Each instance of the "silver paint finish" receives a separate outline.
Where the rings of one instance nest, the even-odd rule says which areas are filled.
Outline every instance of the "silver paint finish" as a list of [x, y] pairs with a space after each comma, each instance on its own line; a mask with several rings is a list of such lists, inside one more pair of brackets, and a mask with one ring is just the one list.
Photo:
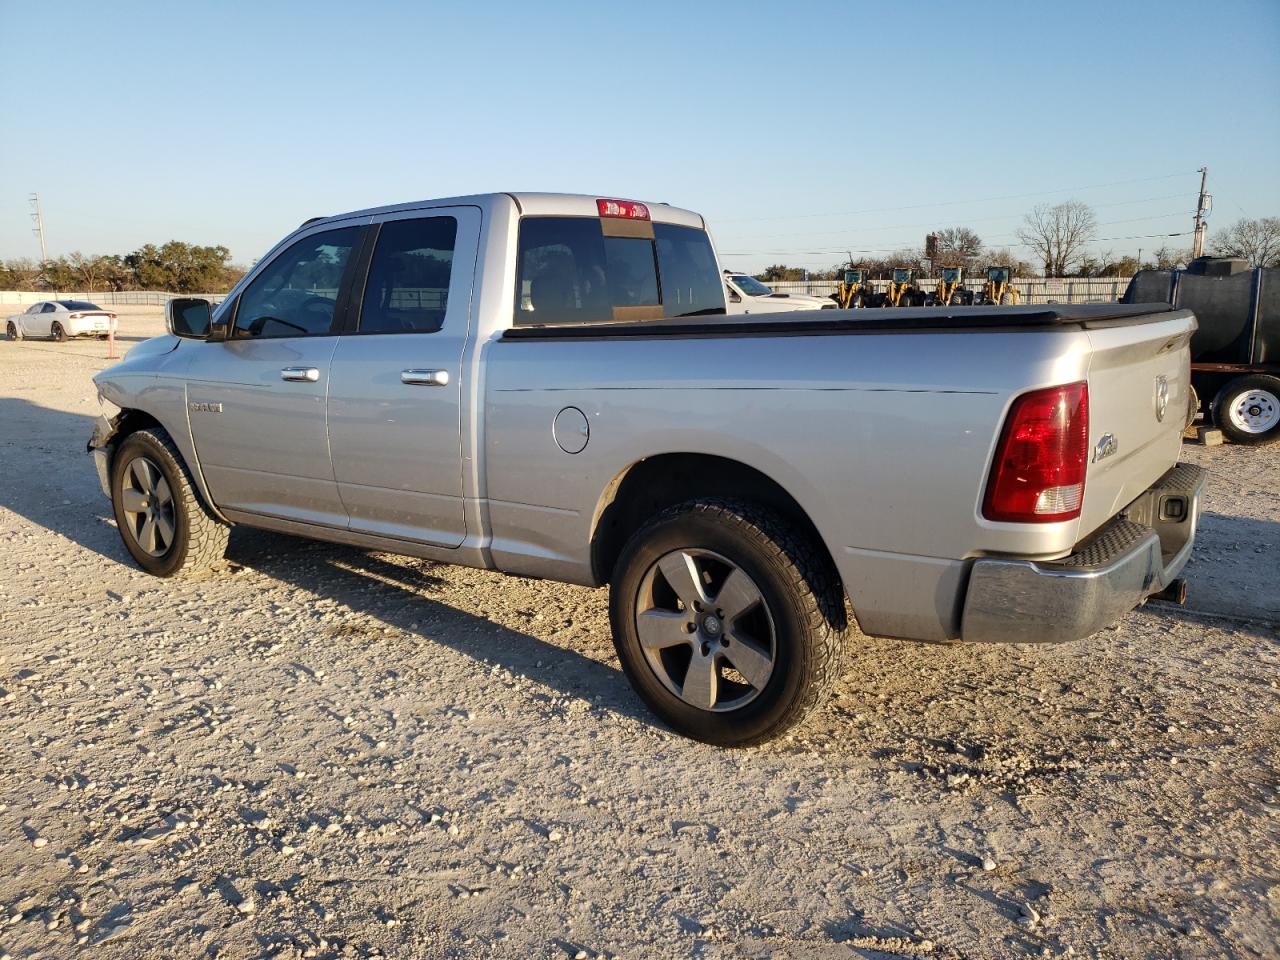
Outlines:
[[[228, 344], [139, 345], [123, 363], [96, 378], [119, 406], [145, 410], [170, 430], [204, 495], [230, 519], [313, 536], [578, 583], [594, 583], [590, 545], [602, 498], [635, 463], [667, 453], [705, 453], [749, 464], [788, 490], [813, 521], [838, 566], [862, 627], [869, 632], [922, 639], [957, 638], [966, 577], [973, 560], [997, 554], [1040, 562], [1060, 558], [1142, 492], [1174, 462], [1180, 441], [1176, 425], [1157, 422], [1149, 390], [1155, 376], [1168, 377], [1171, 404], [1185, 404], [1189, 382], [1186, 348], [1195, 320], [1184, 310], [1140, 325], [914, 333], [579, 341], [501, 341], [514, 311], [516, 239], [520, 214], [595, 215], [594, 198], [519, 193], [418, 202], [320, 220], [285, 238], [228, 296], [229, 304], [275, 253], [309, 232], [372, 219], [475, 207], [478, 224], [470, 291], [450, 292], [450, 314], [440, 334], [272, 340], [279, 356], [242, 358], [228, 352]], [[1008, 406], [1023, 391], [1081, 380], [1090, 382], [1090, 447], [1112, 432], [1120, 451], [1090, 466], [1081, 520], [1044, 525], [993, 523], [979, 516], [989, 462]], [[554, 447], [547, 427], [568, 406], [590, 420], [590, 444], [573, 457]], [[451, 383], [428, 391], [400, 382], [405, 369], [448, 370]], [[283, 383], [278, 370], [291, 364], [320, 370], [318, 384]], [[700, 226], [700, 216], [651, 203], [654, 220]], [[190, 401], [224, 403], [222, 417], [188, 413]], [[313, 390], [314, 394], [270, 392], [257, 368], [274, 376], [273, 390]], [[313, 357], [309, 351], [333, 338], [335, 354]], [[376, 346], [406, 340], [416, 354]], [[333, 435], [332, 458], [314, 440]]]
[[[440, 329], [434, 332], [374, 333], [342, 336], [333, 359], [328, 392], [328, 428], [334, 475], [352, 530], [451, 547], [462, 545], [468, 531], [463, 507], [464, 469], [460, 427], [463, 364], [473, 308], [472, 291], [482, 218], [479, 208], [458, 206], [374, 218], [392, 220], [424, 216], [451, 216], [458, 221], [446, 313]], [[405, 371], [424, 371], [423, 382], [405, 381]]]

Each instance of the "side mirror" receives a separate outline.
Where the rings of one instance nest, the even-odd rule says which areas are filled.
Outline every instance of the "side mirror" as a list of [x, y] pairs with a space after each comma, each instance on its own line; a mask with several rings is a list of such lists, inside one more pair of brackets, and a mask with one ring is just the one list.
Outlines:
[[208, 300], [201, 298], [170, 298], [165, 305], [165, 315], [166, 327], [171, 334], [182, 338], [204, 340], [208, 339], [212, 313], [212, 304]]
[[192, 298], [178, 297], [166, 301], [165, 310], [166, 327], [170, 333], [181, 338], [199, 340], [225, 340], [225, 327], [221, 324], [214, 324], [212, 320], [213, 308], [212, 302], [203, 298]]

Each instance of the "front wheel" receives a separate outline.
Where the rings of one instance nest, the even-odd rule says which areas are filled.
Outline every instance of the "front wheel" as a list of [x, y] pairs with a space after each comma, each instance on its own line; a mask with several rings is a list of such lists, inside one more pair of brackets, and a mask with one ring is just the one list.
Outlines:
[[22, 334], [14, 321], [8, 321], [6, 330], [8, 339], [12, 341], [18, 341], [22, 339]]
[[1273, 442], [1280, 438], [1280, 378], [1264, 375], [1250, 375], [1233, 379], [1219, 391], [1212, 404], [1214, 421], [1228, 439], [1237, 443], [1255, 445]]
[[117, 525], [128, 552], [142, 568], [155, 576], [168, 577], [208, 568], [224, 556], [230, 529], [209, 511], [197, 492], [168, 432], [159, 427], [131, 433], [120, 445], [112, 460], [112, 502]]
[[631, 537], [618, 560], [611, 585], [610, 613], [614, 642], [625, 673], [640, 696], [659, 717], [684, 736], [723, 746], [748, 746], [772, 739], [802, 721], [824, 701], [839, 674], [847, 633], [843, 593], [833, 566], [814, 544], [794, 533], [795, 525], [768, 510], [740, 501], [709, 499], [686, 502], [660, 513]]

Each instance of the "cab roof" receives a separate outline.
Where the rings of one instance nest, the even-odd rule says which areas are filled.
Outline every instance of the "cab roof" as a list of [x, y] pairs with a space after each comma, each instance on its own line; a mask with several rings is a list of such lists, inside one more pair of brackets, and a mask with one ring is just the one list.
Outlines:
[[[514, 203], [520, 216], [572, 216], [595, 217], [599, 215], [596, 204], [598, 199], [632, 199], [613, 196], [532, 192], [510, 192], [482, 194], [416, 201], [364, 209], [331, 216], [309, 218], [303, 225], [420, 209], [464, 205], [477, 206], [487, 211], [499, 204]], [[647, 206], [652, 222], [681, 225], [705, 230], [705, 220], [695, 212], [658, 202], [641, 201]]]

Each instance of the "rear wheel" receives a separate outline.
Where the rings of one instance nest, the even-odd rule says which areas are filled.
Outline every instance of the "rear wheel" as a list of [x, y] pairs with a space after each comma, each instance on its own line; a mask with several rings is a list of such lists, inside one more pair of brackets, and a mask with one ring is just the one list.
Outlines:
[[1215, 397], [1212, 408], [1215, 423], [1227, 438], [1236, 443], [1257, 445], [1280, 439], [1280, 378], [1264, 375], [1250, 375], [1237, 378], [1227, 383]]
[[53, 339], [59, 342], [65, 342], [68, 338], [65, 329], [58, 321], [52, 322], [51, 335]]
[[686, 736], [722, 746], [746, 746], [772, 739], [803, 720], [823, 702], [839, 673], [847, 634], [843, 594], [831, 564], [812, 543], [795, 535], [795, 526], [773, 512], [739, 501], [707, 499], [687, 502], [660, 513], [631, 537], [618, 560], [611, 585], [610, 614], [615, 645], [626, 674], [641, 698], [669, 725]]
[[14, 321], [8, 321], [6, 330], [8, 339], [14, 341], [18, 341], [22, 339], [22, 334]]
[[209, 511], [196, 491], [177, 449], [166, 431], [159, 427], [131, 433], [120, 445], [112, 460], [112, 502], [117, 525], [126, 548], [140, 566], [154, 575], [168, 577], [205, 569], [224, 557], [230, 529]]

